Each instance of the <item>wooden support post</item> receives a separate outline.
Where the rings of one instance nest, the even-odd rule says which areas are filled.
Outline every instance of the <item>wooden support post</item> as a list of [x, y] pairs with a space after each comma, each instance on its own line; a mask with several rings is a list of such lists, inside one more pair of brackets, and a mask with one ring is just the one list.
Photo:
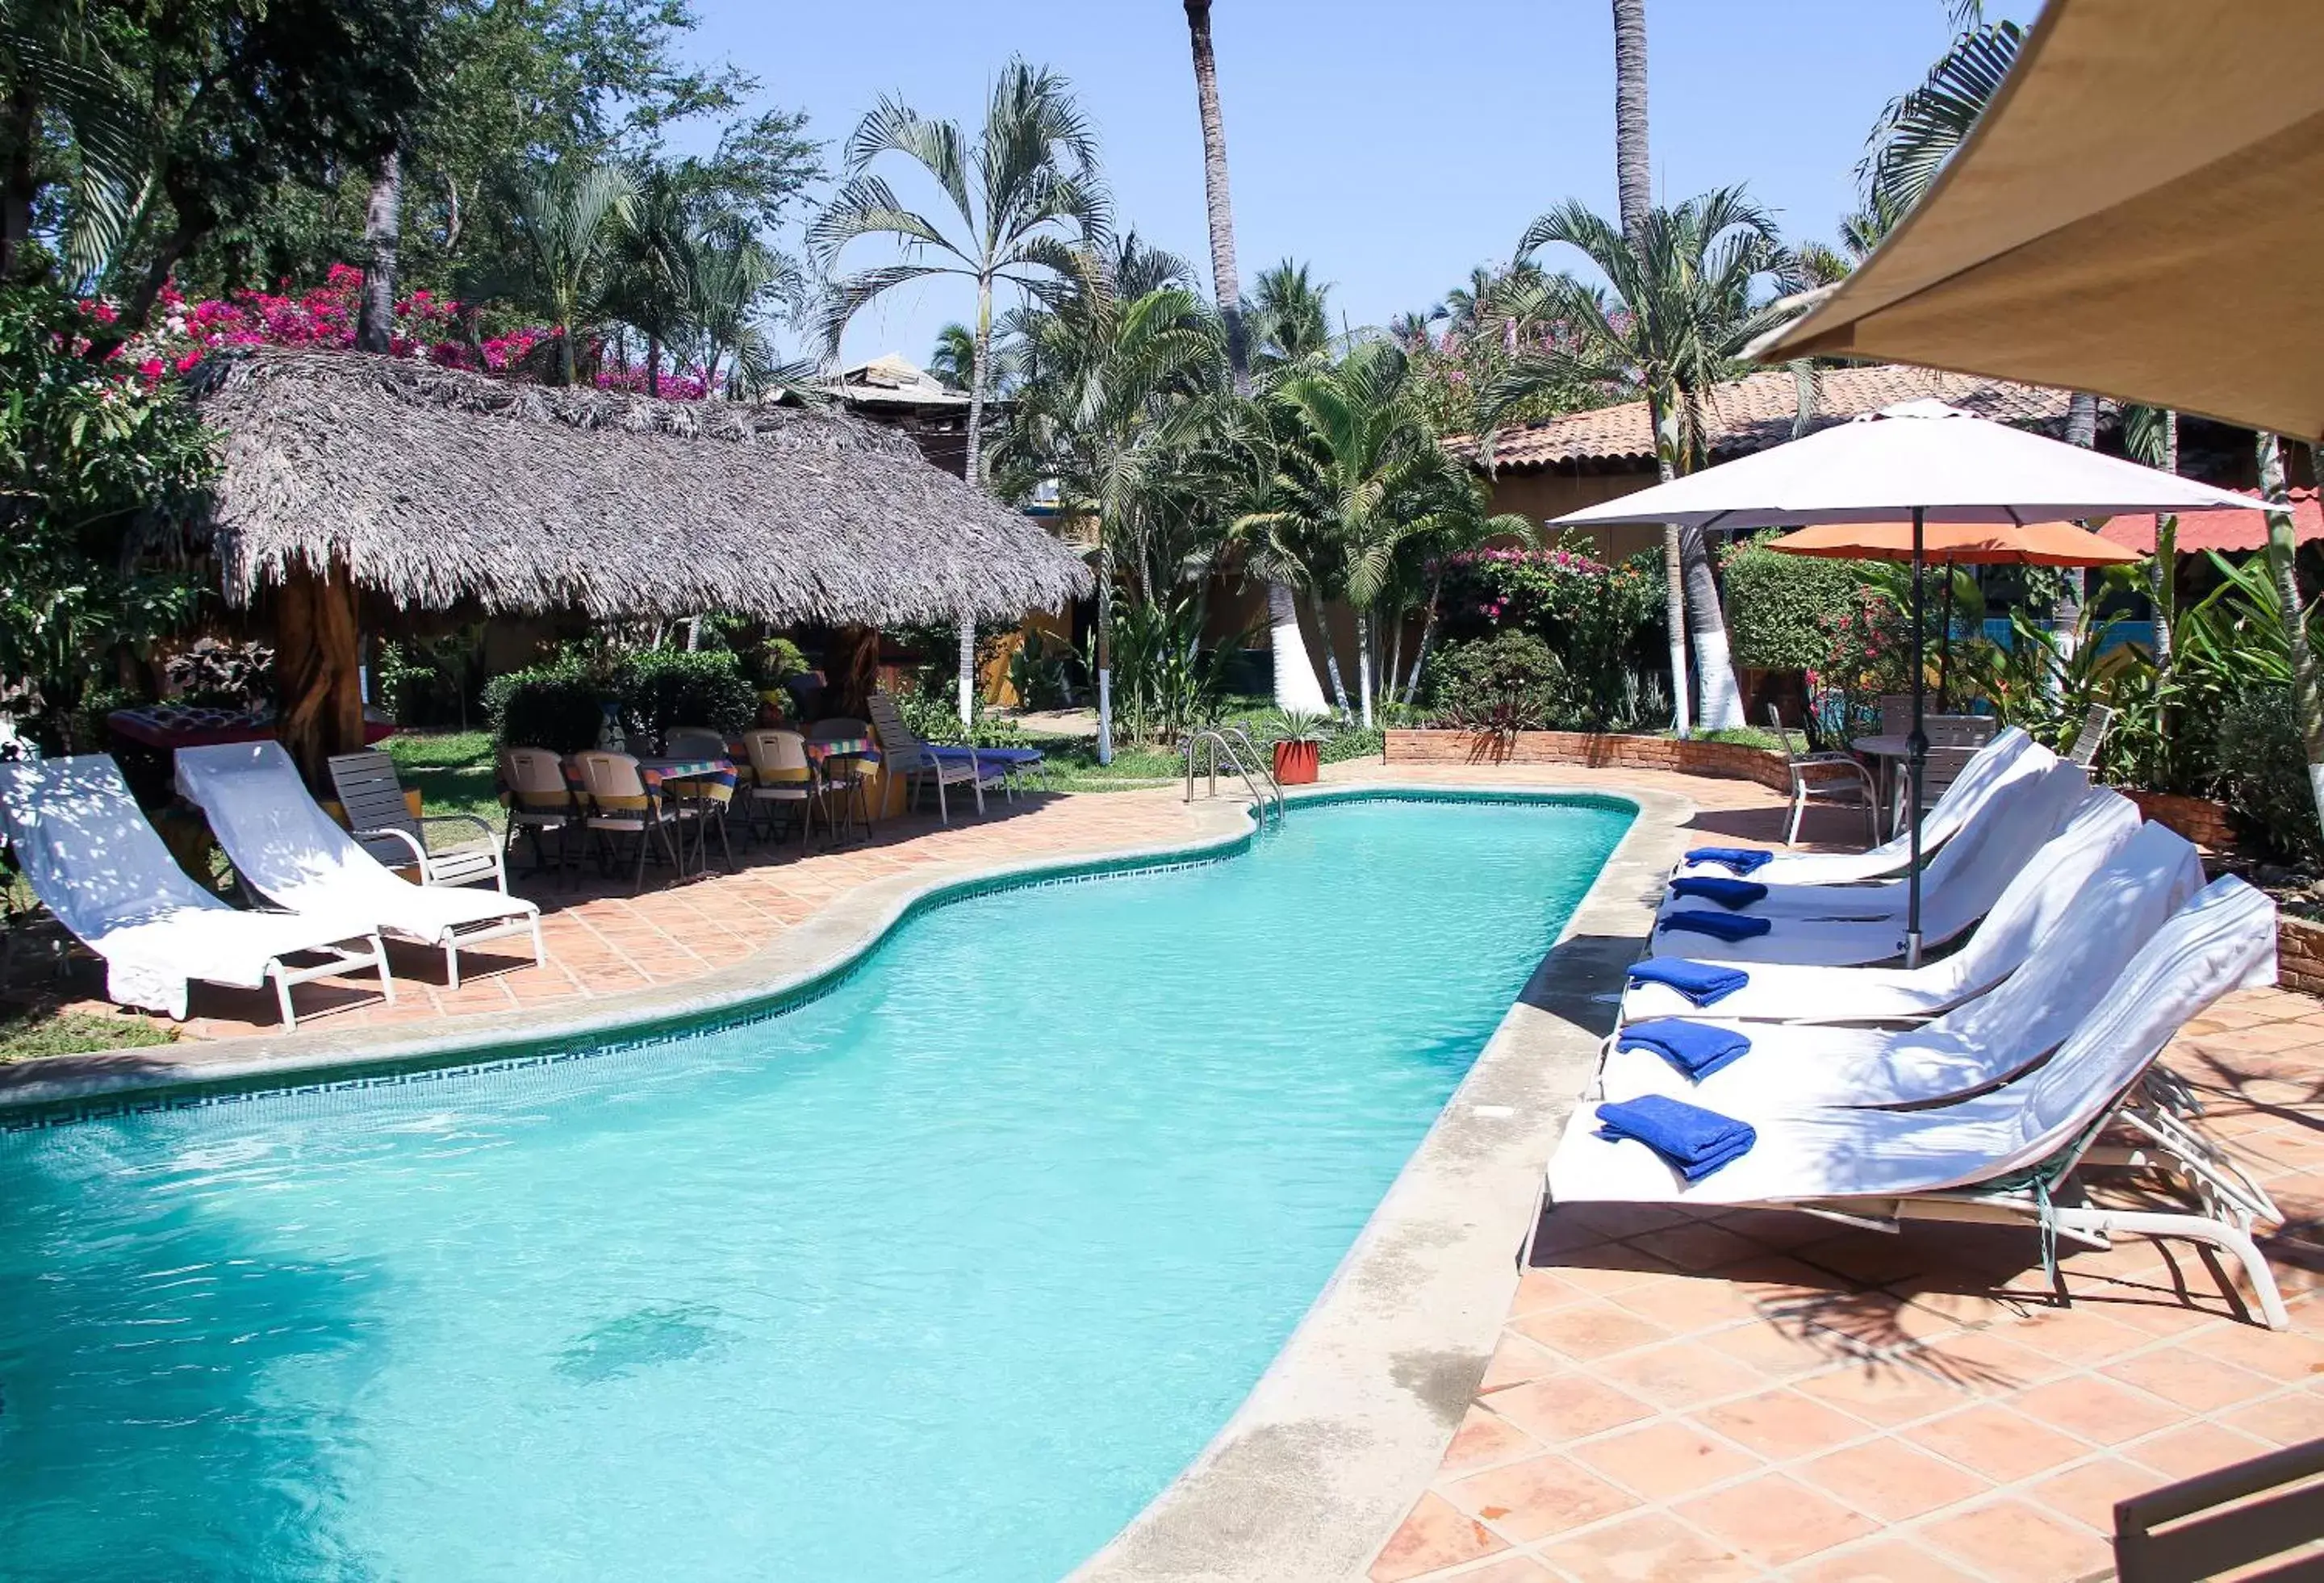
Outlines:
[[356, 593], [344, 564], [336, 562], [322, 573], [302, 563], [294, 567], [275, 596], [275, 667], [279, 706], [278, 735], [312, 789], [328, 795], [327, 759], [333, 754], [357, 751], [364, 745]]

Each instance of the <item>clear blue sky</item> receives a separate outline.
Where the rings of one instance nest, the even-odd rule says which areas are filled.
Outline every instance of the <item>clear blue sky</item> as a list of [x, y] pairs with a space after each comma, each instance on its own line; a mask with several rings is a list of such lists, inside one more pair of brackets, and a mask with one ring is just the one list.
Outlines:
[[[1354, 325], [1431, 305], [1476, 263], [1506, 259], [1532, 216], [1571, 196], [1613, 214], [1611, 23], [1608, 0], [1477, 0], [1426, 5], [1370, 0], [1217, 0], [1213, 21], [1244, 282], [1286, 255], [1307, 261]], [[814, 134], [836, 145], [882, 92], [974, 127], [990, 75], [1014, 51], [1067, 74], [1099, 127], [1120, 219], [1208, 272], [1200, 139], [1184, 16], [1178, 0], [885, 0], [857, 4], [697, 0], [704, 20], [690, 53], [732, 60], [760, 76], [771, 100], [807, 110]], [[1719, 185], [1740, 183], [1775, 211], [1788, 235], [1831, 240], [1868, 129], [1883, 103], [1917, 80], [1950, 38], [1945, 0], [1648, 0], [1652, 149], [1657, 198], [1674, 201]], [[969, 315], [967, 288], [946, 283], [905, 290], [859, 317], [843, 348], [851, 360], [894, 350], [923, 363], [939, 325]], [[866, 240], [846, 256], [858, 266], [891, 256]], [[1988, 5], [1987, 16], [2029, 19], [2037, 5]], [[907, 201], [935, 202], [933, 192], [906, 187]]]

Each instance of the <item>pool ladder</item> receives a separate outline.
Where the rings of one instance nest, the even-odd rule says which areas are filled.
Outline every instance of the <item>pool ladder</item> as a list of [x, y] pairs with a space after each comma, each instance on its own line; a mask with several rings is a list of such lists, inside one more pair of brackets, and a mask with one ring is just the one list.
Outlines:
[[1208, 796], [1214, 798], [1218, 796], [1218, 777], [1221, 757], [1243, 780], [1259, 824], [1264, 825], [1270, 815], [1279, 822], [1286, 808], [1284, 794], [1270, 768], [1242, 728], [1230, 727], [1201, 730], [1190, 735], [1185, 745], [1186, 802], [1194, 801], [1198, 756], [1207, 747]]

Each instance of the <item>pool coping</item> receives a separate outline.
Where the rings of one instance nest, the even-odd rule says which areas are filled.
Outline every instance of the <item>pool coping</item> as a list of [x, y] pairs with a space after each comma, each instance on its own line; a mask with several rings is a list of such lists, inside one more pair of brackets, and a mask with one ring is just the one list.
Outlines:
[[[1475, 801], [1554, 797], [1635, 808], [1635, 816], [1552, 947], [1296, 1330], [1232, 1416], [1193, 1462], [1073, 1576], [1078, 1580], [1341, 1578], [1361, 1571], [1435, 1470], [1489, 1358], [1511, 1294], [1550, 1149], [1582, 1086], [1612, 1008], [1598, 1000], [1637, 954], [1694, 804], [1674, 792], [1545, 780], [1479, 787], [1401, 778], [1392, 770], [1289, 793], [1290, 803], [1355, 801], [1368, 795]], [[1130, 870], [1218, 861], [1245, 851], [1255, 832], [1247, 804], [1222, 798], [1186, 805], [1187, 832], [1167, 841], [1072, 850], [1008, 861], [951, 862], [869, 881], [846, 892], [744, 961], [684, 981], [594, 1001], [575, 1011], [521, 1009], [461, 1019], [455, 1029], [323, 1028], [0, 1065], [0, 1132], [267, 1094], [360, 1086], [605, 1053], [782, 1014], [841, 983], [910, 916], [968, 895]]]
[[[1516, 796], [1611, 796], [1637, 807], [1633, 821], [1553, 945], [1297, 1328], [1235, 1413], [1189, 1466], [1102, 1549], [1071, 1575], [1070, 1583], [1289, 1583], [1360, 1577], [1438, 1468], [1499, 1338], [1551, 1153], [1592, 1069], [1626, 969], [1646, 940], [1668, 870], [1683, 848], [1695, 805], [1673, 792], [1545, 782], [1492, 787]], [[1427, 785], [1388, 778], [1333, 783], [1331, 791], [1418, 791]]]

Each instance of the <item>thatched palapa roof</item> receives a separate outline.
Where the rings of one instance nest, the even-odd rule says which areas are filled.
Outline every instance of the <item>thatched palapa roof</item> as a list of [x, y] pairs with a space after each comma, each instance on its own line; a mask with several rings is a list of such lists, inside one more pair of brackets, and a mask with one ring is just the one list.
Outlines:
[[226, 431], [225, 465], [213, 514], [227, 592], [241, 600], [298, 564], [345, 563], [356, 584], [409, 605], [438, 609], [469, 601], [494, 610], [581, 609], [595, 615], [675, 617], [721, 609], [777, 621], [889, 622], [951, 617], [962, 608], [1008, 618], [1088, 592], [1090, 575], [1075, 553], [1024, 516], [924, 461], [910, 438], [828, 411], [715, 401], [679, 404], [613, 391], [517, 384], [415, 362], [348, 353], [268, 349], [231, 363], [201, 400], [205, 418]]

